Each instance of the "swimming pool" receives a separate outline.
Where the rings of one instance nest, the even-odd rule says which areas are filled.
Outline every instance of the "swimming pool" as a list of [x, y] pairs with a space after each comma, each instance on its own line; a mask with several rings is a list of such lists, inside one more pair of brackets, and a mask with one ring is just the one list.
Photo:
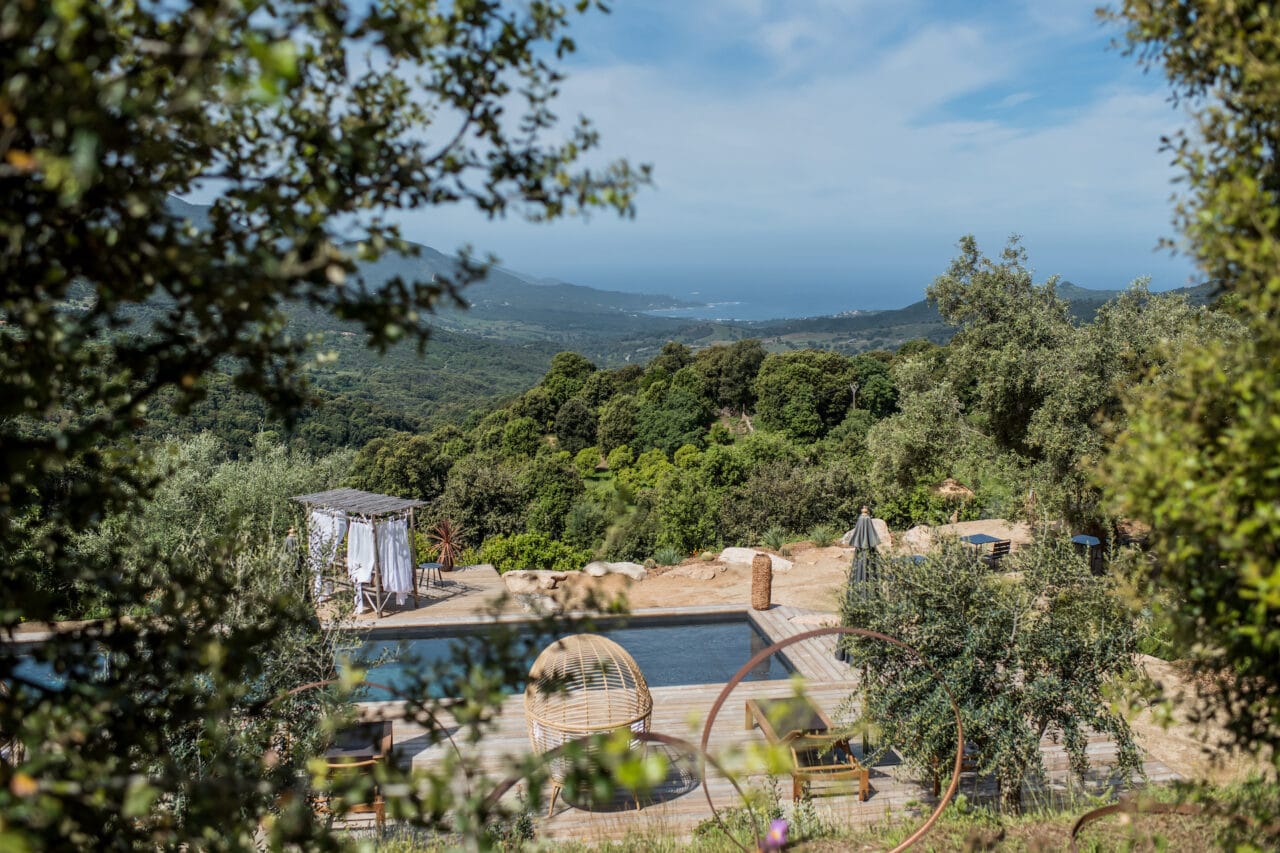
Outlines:
[[[753, 654], [770, 644], [744, 613], [695, 617], [634, 617], [626, 621], [596, 622], [596, 631], [620, 644], [632, 655], [651, 687], [726, 683]], [[374, 662], [365, 678], [398, 690], [408, 687], [432, 667], [442, 667], [446, 677], [464, 677], [464, 671], [448, 663], [455, 648], [475, 659], [483, 656], [487, 625], [451, 629], [375, 629], [364, 644], [342, 656], [340, 667], [351, 661]], [[787, 678], [793, 670], [785, 659], [776, 654], [748, 673], [745, 680], [752, 681]], [[541, 647], [528, 649], [527, 659], [520, 662], [520, 672], [527, 672]], [[366, 699], [374, 701], [395, 698], [380, 690], [371, 690]], [[505, 689], [523, 690], [523, 683]]]

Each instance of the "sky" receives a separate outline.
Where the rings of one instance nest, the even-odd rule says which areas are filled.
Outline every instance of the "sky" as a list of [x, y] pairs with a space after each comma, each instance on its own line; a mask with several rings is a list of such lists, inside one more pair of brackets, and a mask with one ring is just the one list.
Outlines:
[[633, 221], [606, 214], [540, 226], [513, 219], [495, 222], [454, 209], [403, 214], [406, 236], [447, 252], [465, 243], [522, 272], [598, 287], [706, 299], [774, 299], [847, 309], [900, 307], [921, 298], [930, 280], [944, 271], [960, 236], [973, 232], [986, 253], [997, 254], [1010, 233], [1021, 234], [1038, 281], [1056, 273], [1083, 287], [1117, 288], [1146, 275], [1158, 291], [1195, 282], [1193, 264], [1156, 246], [1170, 235], [1175, 173], [1159, 139], [1182, 126], [1163, 79], [1111, 45], [1122, 31], [1095, 18], [1096, 0], [1035, 0], [996, 2], [940, 0], [614, 0], [611, 13], [578, 19], [570, 30], [578, 45], [556, 112], [565, 120], [586, 114], [599, 129], [606, 154], [654, 166], [654, 186], [641, 192]]

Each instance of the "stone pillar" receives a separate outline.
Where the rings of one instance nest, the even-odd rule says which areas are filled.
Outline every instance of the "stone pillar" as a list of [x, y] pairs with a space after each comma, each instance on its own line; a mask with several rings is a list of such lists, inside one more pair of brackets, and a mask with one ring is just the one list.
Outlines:
[[752, 573], [751, 602], [754, 610], [768, 610], [771, 604], [772, 564], [771, 557], [767, 554], [757, 553], [754, 557], [752, 563]]

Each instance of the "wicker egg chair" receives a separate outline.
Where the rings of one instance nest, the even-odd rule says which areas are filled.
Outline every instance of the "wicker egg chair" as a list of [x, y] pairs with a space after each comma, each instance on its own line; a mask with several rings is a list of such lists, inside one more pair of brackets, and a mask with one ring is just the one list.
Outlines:
[[[643, 674], [630, 654], [616, 642], [596, 634], [577, 634], [556, 641], [542, 651], [531, 668], [524, 696], [527, 727], [533, 750], [539, 754], [550, 752], [569, 742], [595, 734], [625, 729], [641, 733], [649, 732], [652, 710], [652, 698]], [[550, 773], [553, 784], [548, 816], [552, 814], [565, 777], [566, 761], [558, 757], [551, 760]]]

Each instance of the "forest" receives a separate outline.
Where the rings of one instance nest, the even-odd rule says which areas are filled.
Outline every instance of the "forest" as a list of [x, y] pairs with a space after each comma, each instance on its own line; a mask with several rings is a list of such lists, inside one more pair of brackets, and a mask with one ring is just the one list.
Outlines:
[[[362, 389], [380, 382], [379, 372], [352, 375], [349, 390], [304, 411], [290, 432], [220, 378], [182, 419], [159, 407], [146, 428], [154, 465], [182, 481], [216, 483], [242, 463], [291, 453], [299, 471], [324, 470], [320, 480], [427, 501], [423, 529], [446, 517], [464, 529], [471, 562], [494, 562], [500, 569], [577, 567], [593, 558], [674, 563], [706, 549], [803, 539], [826, 543], [849, 529], [864, 504], [896, 529], [978, 518], [1055, 519], [1113, 540], [1117, 518], [1106, 507], [1091, 471], [1123, 424], [1122, 395], [1137, 382], [1167, 383], [1166, 364], [1188, 345], [1244, 335], [1238, 320], [1182, 294], [1152, 294], [1140, 280], [1082, 320], [1056, 292], [1057, 280], [1035, 282], [1016, 238], [994, 259], [966, 236], [955, 259], [928, 289], [928, 298], [957, 334], [943, 346], [919, 338], [892, 351], [871, 351], [852, 356], [815, 348], [769, 353], [759, 340], [749, 339], [697, 348], [669, 341], [649, 363], [602, 369], [575, 351], [555, 353], [544, 376], [502, 405], [476, 405], [433, 429], [369, 403]], [[197, 500], [186, 515], [240, 514]], [[275, 538], [295, 519], [280, 515], [269, 525]], [[152, 518], [152, 531], [169, 527]]]

